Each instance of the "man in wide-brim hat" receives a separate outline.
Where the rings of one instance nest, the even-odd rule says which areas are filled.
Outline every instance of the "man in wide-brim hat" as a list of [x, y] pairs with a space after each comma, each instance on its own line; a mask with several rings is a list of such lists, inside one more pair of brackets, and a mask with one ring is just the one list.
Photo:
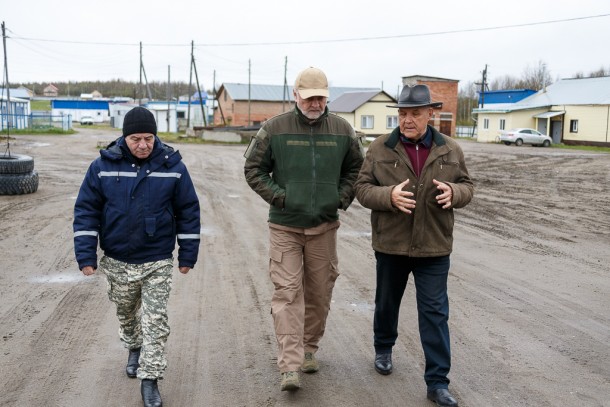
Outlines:
[[454, 208], [462, 208], [470, 202], [474, 189], [465, 164], [463, 152], [457, 142], [428, 124], [434, 113], [434, 108], [443, 106], [441, 102], [432, 101], [427, 85], [404, 86], [396, 104], [387, 107], [398, 108], [399, 126], [389, 134], [377, 138], [369, 147], [355, 187], [357, 198], [362, 205], [371, 209], [372, 243], [376, 259], [377, 284], [375, 300], [374, 327], [375, 369], [379, 374], [388, 375], [393, 371], [392, 350], [398, 335], [398, 318], [401, 301], [411, 272], [415, 281], [420, 336], [425, 358], [424, 378], [427, 386], [427, 397], [441, 406], [457, 406], [458, 403], [448, 390], [451, 359], [448, 323], [449, 309], [447, 282], [453, 240]]

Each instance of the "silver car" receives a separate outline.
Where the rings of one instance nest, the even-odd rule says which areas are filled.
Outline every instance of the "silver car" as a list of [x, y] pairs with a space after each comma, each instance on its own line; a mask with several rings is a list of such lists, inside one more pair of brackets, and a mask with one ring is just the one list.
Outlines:
[[541, 133], [536, 130], [528, 128], [518, 128], [507, 131], [501, 132], [499, 136], [499, 141], [507, 145], [514, 144], [518, 146], [525, 144], [530, 144], [534, 146], [542, 146], [547, 147], [551, 145], [552, 139], [548, 136]]

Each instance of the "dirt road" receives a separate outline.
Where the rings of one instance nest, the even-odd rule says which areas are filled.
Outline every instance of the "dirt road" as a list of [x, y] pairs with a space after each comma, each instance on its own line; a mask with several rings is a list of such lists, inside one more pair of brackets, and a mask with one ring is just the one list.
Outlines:
[[[462, 406], [610, 406], [610, 154], [461, 142], [476, 186], [475, 200], [466, 208], [457, 211], [455, 244], [449, 281], [453, 362], [450, 387]], [[178, 145], [196, 184], [203, 210], [200, 262], [186, 277], [176, 271], [170, 306], [171, 335], [167, 347], [169, 366], [160, 387], [165, 406], [433, 406], [425, 397], [422, 354], [417, 327], [413, 287], [410, 283], [403, 302], [393, 375], [380, 377], [373, 369], [372, 324], [375, 277], [368, 211], [355, 202], [341, 220], [339, 251], [341, 275], [337, 281], [328, 327], [319, 352], [321, 371], [303, 378], [303, 388], [294, 394], [280, 393], [270, 306], [272, 287], [267, 275], [267, 206], [245, 183], [242, 170], [244, 146], [212, 145]], [[78, 189], [89, 163], [97, 156], [97, 140], [112, 140], [116, 134], [90, 128], [69, 136], [19, 136], [11, 143], [13, 152], [32, 155], [41, 178], [38, 193], [0, 198], [0, 406], [140, 406], [139, 381], [125, 377], [126, 352], [118, 341], [114, 308], [106, 297], [104, 275], [81, 276], [73, 259], [72, 212]]]

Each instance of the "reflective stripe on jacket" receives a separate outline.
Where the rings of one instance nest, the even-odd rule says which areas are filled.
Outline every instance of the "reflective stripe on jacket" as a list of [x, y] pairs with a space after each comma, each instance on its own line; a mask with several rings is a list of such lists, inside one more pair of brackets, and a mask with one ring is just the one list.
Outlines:
[[122, 137], [100, 152], [100, 156], [90, 166], [82, 184], [75, 204], [73, 225], [75, 254], [80, 268], [87, 266], [97, 267], [97, 241], [106, 255], [114, 259], [132, 264], [138, 264], [170, 258], [174, 250], [177, 237], [179, 246], [178, 259], [180, 266], [193, 267], [197, 260], [200, 240], [200, 211], [199, 202], [192, 181], [179, 153], [156, 138], [153, 150], [149, 158], [139, 163], [132, 157]]

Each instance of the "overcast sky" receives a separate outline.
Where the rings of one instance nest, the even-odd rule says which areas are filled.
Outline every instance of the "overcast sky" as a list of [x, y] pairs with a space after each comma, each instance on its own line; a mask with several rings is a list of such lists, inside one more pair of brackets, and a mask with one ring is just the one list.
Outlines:
[[195, 43], [195, 59], [201, 86], [210, 90], [215, 70], [217, 87], [224, 82], [247, 83], [251, 60], [251, 83], [283, 85], [285, 57], [287, 61], [287, 80], [291, 85], [300, 70], [311, 65], [323, 69], [333, 86], [380, 87], [395, 96], [403, 76], [426, 75], [460, 80], [461, 86], [469, 81], [480, 81], [481, 73], [487, 63], [489, 81], [504, 75], [521, 76], [525, 68], [537, 66], [539, 61], [545, 61], [553, 79], [570, 77], [579, 72], [588, 73], [601, 67], [610, 68], [610, 5], [607, 1], [589, 0], [562, 2], [555, 0], [516, 0], [501, 2], [482, 0], [455, 1], [357, 0], [294, 1], [286, 0], [181, 0], [169, 1], [111, 0], [99, 1], [0, 0], [0, 20], [6, 23], [9, 80], [12, 85], [33, 81], [45, 82], [119, 79], [139, 81], [139, 42], [143, 43], [143, 62], [149, 81], [167, 81], [169, 65], [172, 80], [189, 81], [191, 41]]

